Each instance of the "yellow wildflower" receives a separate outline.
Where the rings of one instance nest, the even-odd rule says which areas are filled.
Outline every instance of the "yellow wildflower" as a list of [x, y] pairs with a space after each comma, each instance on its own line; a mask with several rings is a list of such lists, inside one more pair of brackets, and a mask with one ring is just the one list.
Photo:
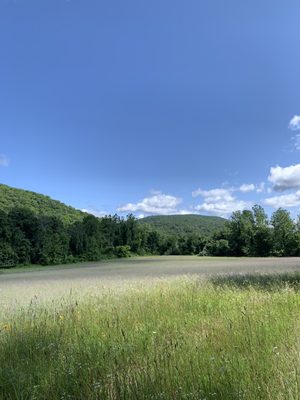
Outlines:
[[3, 330], [7, 331], [11, 331], [11, 325], [9, 324], [4, 324], [2, 328], [3, 328]]

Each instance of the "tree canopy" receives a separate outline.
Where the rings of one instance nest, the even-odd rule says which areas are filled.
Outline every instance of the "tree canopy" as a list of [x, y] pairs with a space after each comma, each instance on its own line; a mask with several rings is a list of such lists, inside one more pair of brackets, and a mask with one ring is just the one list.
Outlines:
[[16, 208], [25, 208], [32, 211], [34, 214], [48, 216], [55, 216], [61, 219], [65, 223], [70, 224], [76, 221], [82, 220], [86, 214], [83, 212], [56, 200], [54, 200], [47, 196], [37, 193], [21, 189], [14, 188], [6, 185], [0, 184], [0, 210], [7, 212]]

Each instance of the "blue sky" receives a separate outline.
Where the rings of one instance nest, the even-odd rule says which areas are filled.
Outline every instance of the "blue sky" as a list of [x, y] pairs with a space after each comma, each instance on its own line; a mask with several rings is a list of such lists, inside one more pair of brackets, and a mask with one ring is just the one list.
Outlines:
[[300, 207], [300, 3], [296, 0], [286, 1], [194, 0], [134, 1], [68, 0], [0, 0], [0, 182], [45, 194], [81, 209], [86, 209], [97, 214], [118, 212], [124, 215], [131, 211], [138, 215], [184, 213], [195, 213], [228, 216], [233, 211], [259, 202], [270, 212], [280, 206], [286, 207], [296, 216]]

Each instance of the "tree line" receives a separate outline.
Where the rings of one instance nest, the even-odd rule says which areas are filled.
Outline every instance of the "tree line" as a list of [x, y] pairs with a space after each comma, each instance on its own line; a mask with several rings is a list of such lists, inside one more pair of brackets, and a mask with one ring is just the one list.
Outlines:
[[199, 237], [194, 239], [198, 247], [191, 246], [191, 238], [177, 238], [159, 233], [147, 226], [142, 226], [132, 214], [123, 219], [116, 215], [97, 218], [92, 215], [86, 215], [81, 221], [77, 221], [71, 224], [65, 224], [61, 218], [47, 215], [41, 216], [26, 208], [15, 208], [8, 212], [0, 211], [0, 267], [12, 267], [17, 265], [36, 264], [46, 265], [51, 264], [69, 263], [79, 261], [93, 261], [115, 257], [127, 257], [133, 254], [139, 255], [172, 254], [192, 254], [200, 252], [203, 247], [198, 245], [202, 243]]
[[251, 256], [256, 257], [279, 256], [300, 256], [300, 218], [294, 221], [287, 210], [280, 208], [273, 213], [270, 219], [268, 217], [263, 208], [256, 204], [251, 210], [237, 211], [233, 213], [229, 221], [225, 223], [224, 229], [214, 234], [212, 238], [208, 240], [202, 252], [203, 255], [227, 256]]
[[38, 264], [42, 265], [68, 263], [78, 261], [96, 261], [104, 258], [119, 257], [126, 257], [133, 254], [140, 255], [161, 255], [165, 254], [181, 255], [244, 256], [300, 256], [300, 220], [294, 221], [287, 210], [277, 209], [269, 219], [262, 206], [254, 206], [251, 210], [247, 210], [234, 212], [223, 228], [209, 237], [197, 234], [173, 235], [167, 235], [156, 231], [146, 225], [139, 224], [136, 218], [132, 215], [122, 218], [116, 215], [97, 218], [92, 215], [86, 215], [82, 221], [77, 221], [69, 225], [65, 224], [60, 218], [53, 216], [40, 216], [25, 208], [15, 208], [8, 212], [0, 211], [0, 266], [5, 267], [30, 264]]

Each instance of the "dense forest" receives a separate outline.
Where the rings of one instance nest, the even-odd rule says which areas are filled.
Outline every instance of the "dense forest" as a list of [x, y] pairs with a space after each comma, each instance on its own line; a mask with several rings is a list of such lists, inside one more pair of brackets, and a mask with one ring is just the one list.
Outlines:
[[[141, 223], [130, 214], [126, 219], [116, 216], [107, 216], [100, 219], [75, 209], [49, 197], [33, 192], [14, 188], [4, 185], [0, 185], [0, 266], [12, 266], [21, 264], [55, 264], [87, 260], [92, 261], [104, 258], [129, 256], [133, 254], [197, 254], [202, 251], [205, 243], [203, 236], [193, 232], [194, 223], [189, 225], [193, 233], [187, 234], [184, 227], [175, 235], [169, 235], [156, 230], [149, 223]], [[216, 232], [213, 223], [210, 227], [210, 233]], [[206, 231], [209, 224], [206, 220]]]
[[129, 214], [126, 219], [116, 215], [97, 218], [92, 215], [86, 215], [83, 220], [67, 225], [60, 218], [53, 216], [43, 216], [34, 214], [31, 210], [24, 208], [16, 208], [7, 213], [0, 211], [0, 264], [3, 268], [20, 264], [58, 264], [85, 260], [92, 261], [113, 257], [125, 257], [134, 254], [140, 255], [151, 254], [198, 254], [203, 250], [206, 240], [198, 235], [181, 236], [179, 237], [163, 235], [145, 226], [140, 225], [135, 217]]
[[[248, 210], [234, 212], [229, 220], [197, 216], [175, 216], [146, 218], [141, 222], [132, 215], [123, 218], [116, 215], [99, 218], [89, 214], [83, 213], [43, 195], [11, 188], [1, 185], [0, 208], [0, 267], [9, 267], [30, 264], [56, 264], [80, 261], [92, 261], [114, 257], [127, 257], [133, 255], [179, 255], [222, 256], [300, 256], [300, 219], [294, 221], [287, 210], [277, 209], [269, 219], [263, 208], [257, 205]], [[207, 223], [201, 232], [201, 220]], [[166, 227], [162, 224], [166, 221]]]
[[150, 216], [137, 220], [141, 224], [147, 224], [151, 228], [163, 234], [170, 235], [180, 236], [184, 236], [192, 234], [196, 234], [204, 236], [210, 236], [217, 231], [222, 228], [223, 228], [226, 221], [226, 219], [220, 217], [214, 216], [207, 216], [201, 215], [190, 214], [186, 215], [162, 215]]
[[39, 215], [46, 216], [55, 216], [60, 218], [65, 224], [70, 224], [76, 221], [81, 221], [86, 214], [83, 212], [65, 204], [57, 200], [53, 200], [48, 196], [27, 190], [19, 189], [2, 184], [0, 184], [0, 210], [7, 212], [16, 208], [26, 208]]

